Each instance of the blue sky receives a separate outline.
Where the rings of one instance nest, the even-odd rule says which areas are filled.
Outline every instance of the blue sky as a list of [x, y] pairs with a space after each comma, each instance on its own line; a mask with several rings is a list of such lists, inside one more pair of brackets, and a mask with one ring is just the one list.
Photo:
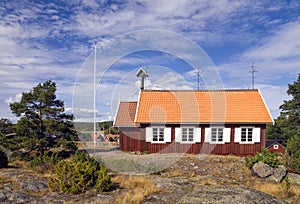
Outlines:
[[[257, 70], [255, 87], [260, 89], [274, 118], [279, 114], [278, 108], [284, 99], [289, 99], [286, 94], [287, 84], [295, 81], [300, 70], [300, 1], [268, 1], [252, 0], [228, 1], [224, 0], [216, 1], [205, 0], [197, 1], [192, 0], [130, 1], [104, 1], [82, 0], [55, 1], [1, 0], [0, 5], [0, 77], [0, 117], [10, 118], [14, 120], [9, 108], [9, 103], [20, 100], [21, 93], [28, 91], [35, 85], [48, 79], [55, 81], [58, 87], [57, 98], [64, 100], [67, 111], [73, 112], [74, 88], [79, 72], [92, 61], [93, 46], [94, 42], [111, 39], [119, 35], [137, 30], [150, 29], [164, 30], [180, 34], [193, 41], [203, 48], [215, 65], [222, 79], [223, 86], [228, 89], [249, 89], [251, 84], [251, 78], [249, 71], [253, 61]], [[115, 80], [107, 81], [106, 92], [99, 84], [97, 97], [109, 99], [104, 101], [105, 108], [99, 103], [97, 107], [99, 120], [111, 119], [115, 108], [114, 104], [121, 92], [127, 96], [121, 96], [121, 99], [130, 100], [135, 97], [138, 86], [134, 71], [141, 66], [149, 66], [149, 73], [148, 88], [157, 87], [174, 89], [178, 88], [195, 89], [197, 78], [191, 67], [181, 60], [167, 53], [144, 51], [130, 54], [115, 62], [110, 69], [114, 74]], [[89, 118], [93, 107], [75, 107], [88, 114], [84, 118], [82, 114], [82, 120]], [[126, 86], [119, 90], [121, 86], [120, 79], [126, 75]], [[164, 70], [159, 73], [159, 78], [156, 70]]]

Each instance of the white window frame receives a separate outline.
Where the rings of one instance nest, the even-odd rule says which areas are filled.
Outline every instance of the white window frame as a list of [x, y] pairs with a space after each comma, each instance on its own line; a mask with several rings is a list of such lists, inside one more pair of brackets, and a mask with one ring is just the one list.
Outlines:
[[[227, 128], [223, 126], [210, 126], [212, 127], [205, 128], [205, 142], [212, 144], [221, 144], [230, 143], [231, 135], [231, 128]], [[217, 136], [216, 141], [212, 141], [212, 130], [216, 128], [217, 130], [217, 135], [219, 130], [220, 129], [222, 129], [222, 141], [218, 141], [218, 136]]]
[[[152, 142], [164, 142], [165, 140], [164, 127], [152, 127]], [[156, 138], [156, 140], [153, 139]]]
[[[180, 127], [176, 127], [175, 130], [175, 142], [181, 143], [184, 144], [190, 144], [201, 143], [201, 129], [200, 127], [190, 126], [182, 126]], [[189, 130], [187, 132], [187, 140], [185, 141], [182, 140], [183, 132], [184, 128], [185, 129]], [[191, 130], [192, 132], [193, 137], [192, 140], [189, 140], [190, 132]]]
[[[184, 143], [193, 143], [194, 141], [194, 127], [181, 127], [182, 134], [181, 135], [181, 142]], [[184, 133], [186, 129], [186, 138], [184, 138]], [[187, 140], [184, 140], [185, 139]]]
[[[248, 126], [242, 126], [240, 127], [236, 127], [235, 129], [234, 142], [242, 144], [252, 144], [261, 142], [261, 138], [260, 140], [261, 134], [261, 129], [260, 127]], [[249, 142], [247, 138], [247, 141], [242, 141], [242, 129], [245, 128], [252, 128], [252, 141]]]
[[[210, 142], [213, 143], [223, 143], [224, 139], [224, 127], [211, 127], [211, 133]], [[216, 134], [214, 139], [215, 139], [213, 142], [213, 130], [215, 130], [215, 134]], [[220, 138], [222, 139], [220, 142]]]
[[[254, 127], [241, 127], [241, 143], [253, 143], [254, 129]], [[243, 137], [243, 129], [244, 129], [246, 130], [245, 135], [245, 141], [242, 141]], [[251, 130], [251, 142], [249, 139], [249, 134], [250, 136], [249, 130]]]
[[[162, 143], [171, 142], [171, 127], [159, 126], [150, 126], [152, 127], [147, 127], [146, 130], [146, 142], [157, 143]], [[154, 137], [153, 133], [153, 129], [157, 130], [159, 134], [158, 136], [158, 140], [156, 141], [153, 140]], [[158, 130], [163, 129], [163, 140], [160, 141], [159, 139], [161, 131]]]
[[279, 145], [278, 144], [274, 144], [273, 147], [274, 151], [275, 150], [279, 149]]

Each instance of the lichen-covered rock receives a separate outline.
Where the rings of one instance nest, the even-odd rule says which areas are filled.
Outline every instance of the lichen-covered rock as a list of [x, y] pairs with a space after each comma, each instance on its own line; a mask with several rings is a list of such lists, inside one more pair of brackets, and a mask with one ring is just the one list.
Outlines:
[[7, 200], [7, 197], [5, 193], [6, 192], [0, 191], [0, 202], [5, 202], [3, 201]]
[[291, 183], [295, 184], [300, 185], [300, 175], [298, 174], [293, 173], [289, 173], [288, 172], [287, 177], [290, 179]]
[[46, 183], [42, 181], [25, 181], [21, 183], [20, 188], [23, 190], [30, 192], [40, 192], [44, 190], [48, 189], [48, 187]]
[[288, 172], [286, 167], [282, 165], [278, 166], [278, 167], [273, 169], [273, 174], [270, 176], [266, 178], [268, 180], [276, 183], [280, 183], [286, 176]]
[[[191, 156], [185, 156], [167, 170], [158, 174], [147, 175], [152, 181], [159, 191], [145, 197], [142, 203], [238, 203], [285, 203], [269, 195], [252, 189], [250, 184], [259, 182], [263, 185], [268, 182], [252, 176], [245, 164], [243, 158], [226, 156], [221, 159], [219, 157], [211, 156], [205, 160], [195, 155]], [[0, 203], [31, 203], [35, 204], [54, 203], [101, 203], [105, 204], [116, 203], [122, 194], [128, 192], [126, 188], [119, 188], [107, 193], [103, 193], [92, 192], [74, 195], [57, 193], [44, 188], [47, 182], [47, 178], [28, 169], [16, 168], [9, 168], [7, 169], [0, 169]], [[294, 174], [289, 174], [292, 183], [300, 180], [300, 175]], [[292, 201], [297, 201], [298, 197], [294, 197]], [[250, 187], [244, 187], [245, 184]]]
[[0, 190], [0, 201], [3, 202], [23, 203], [27, 203], [36, 200], [36, 197], [34, 196], [19, 192], [7, 189], [2, 189], [4, 190]]
[[206, 185], [204, 186], [200, 186], [195, 188], [190, 192], [184, 194], [179, 197], [177, 196], [173, 196], [174, 200], [173, 198], [167, 195], [169, 193], [159, 193], [153, 194], [145, 198], [142, 203], [149, 204], [154, 204], [160, 203], [158, 204], [169, 203], [190, 203], [188, 204], [197, 203], [246, 203], [250, 204], [259, 203], [264, 203], [281, 204], [286, 202], [278, 200], [275, 198], [259, 191], [244, 187], [236, 187], [220, 185]]
[[65, 194], [61, 194], [53, 192], [49, 194], [44, 196], [41, 198], [39, 198], [38, 203], [44, 204], [45, 203], [83, 203], [108, 204], [115, 203], [115, 200], [110, 195], [98, 194], [90, 193], [74, 195]]
[[252, 175], [257, 176], [261, 178], [265, 178], [271, 176], [273, 173], [273, 168], [270, 166], [262, 162], [257, 162], [259, 163], [255, 163], [251, 170], [252, 174]]

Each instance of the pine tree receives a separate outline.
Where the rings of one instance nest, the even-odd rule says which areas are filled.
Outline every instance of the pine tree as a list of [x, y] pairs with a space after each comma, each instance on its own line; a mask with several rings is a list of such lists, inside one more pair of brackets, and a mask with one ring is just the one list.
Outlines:
[[72, 121], [74, 116], [64, 113], [64, 102], [60, 100], [56, 99], [56, 84], [50, 80], [47, 80], [44, 84], [39, 83], [38, 85], [28, 92], [22, 93], [21, 101], [10, 104], [11, 112], [16, 115], [19, 119], [16, 126], [16, 132], [18, 136], [26, 136], [29, 142], [28, 143], [27, 147], [30, 151], [34, 150], [38, 150], [39, 154], [44, 156], [44, 151], [48, 148], [50, 148], [58, 144], [58, 138], [63, 138], [67, 140], [71, 140], [74, 138], [75, 134]]
[[287, 147], [287, 152], [290, 159], [290, 163], [291, 167], [295, 169], [298, 174], [300, 174], [300, 128], [297, 133], [288, 140]]
[[289, 138], [290, 138], [296, 134], [300, 126], [300, 74], [298, 74], [298, 80], [293, 83], [288, 85], [288, 89], [287, 91], [288, 95], [292, 96], [292, 99], [288, 100], [285, 100], [281, 106], [279, 107], [281, 110], [280, 116], [275, 120], [275, 124], [273, 126], [269, 126], [267, 131], [267, 135], [268, 139], [273, 139], [277, 138], [283, 145], [286, 145]]
[[10, 120], [5, 118], [1, 118], [0, 121], [0, 133], [4, 134], [5, 135], [11, 133], [12, 133], [12, 128], [13, 126]]

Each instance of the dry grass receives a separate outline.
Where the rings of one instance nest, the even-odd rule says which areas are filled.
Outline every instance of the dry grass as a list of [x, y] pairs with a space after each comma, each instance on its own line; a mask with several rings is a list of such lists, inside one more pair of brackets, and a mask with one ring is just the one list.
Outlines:
[[4, 186], [12, 182], [13, 181], [9, 178], [4, 177], [0, 176], [0, 189], [4, 188]]
[[166, 171], [160, 173], [161, 176], [165, 178], [167, 178], [180, 177], [185, 175], [184, 172], [177, 170], [174, 169]]
[[18, 168], [23, 169], [27, 169], [27, 166], [25, 161], [16, 160], [16, 161], [11, 162], [10, 161], [9, 166]]
[[131, 204], [140, 203], [143, 199], [144, 197], [151, 194], [159, 191], [160, 189], [153, 184], [152, 180], [144, 176], [131, 176], [119, 175], [113, 178], [112, 177], [112, 182], [117, 184], [122, 188], [126, 189], [126, 191], [121, 193], [117, 198], [116, 203], [133, 203]]
[[287, 190], [286, 187], [285, 181], [281, 182], [283, 183], [278, 184], [270, 182], [259, 183], [255, 183], [253, 186], [253, 188], [257, 190], [273, 196], [277, 198], [283, 199], [287, 200], [292, 203], [300, 203], [300, 186], [295, 184], [291, 184], [291, 186], [290, 190]]
[[261, 183], [259, 184], [257, 183], [252, 187], [257, 190], [268, 194], [271, 195], [278, 197], [282, 197], [284, 196], [284, 192], [282, 188], [282, 185], [273, 183], [269, 183], [265, 182], [266, 183]]
[[210, 178], [204, 178], [202, 179], [198, 182], [196, 183], [199, 185], [217, 185], [218, 184], [214, 179]]

